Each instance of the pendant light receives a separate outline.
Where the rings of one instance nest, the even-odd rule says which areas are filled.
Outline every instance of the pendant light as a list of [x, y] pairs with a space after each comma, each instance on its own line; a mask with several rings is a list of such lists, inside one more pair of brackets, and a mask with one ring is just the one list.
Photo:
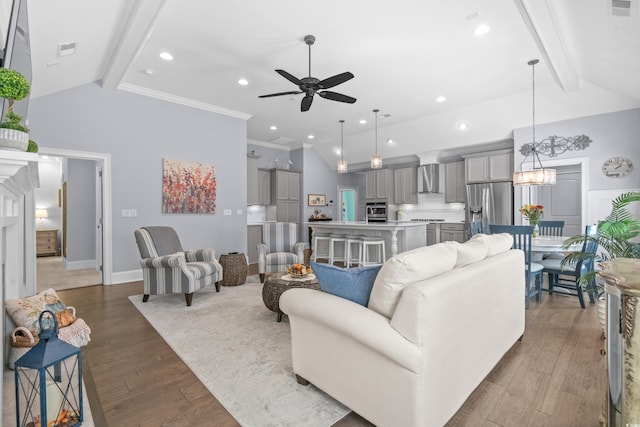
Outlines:
[[[533, 83], [532, 90], [533, 95], [532, 100], [532, 114], [533, 118], [532, 123], [532, 141], [531, 145], [532, 167], [530, 170], [523, 170], [522, 167], [528, 156], [525, 157], [520, 165], [520, 169], [513, 174], [513, 186], [520, 186], [551, 185], [556, 184], [556, 170], [543, 167], [538, 154], [535, 132], [535, 66], [540, 60], [534, 59], [527, 62], [532, 68], [532, 79]], [[539, 166], [536, 168], [536, 159]]]
[[337, 168], [337, 172], [342, 174], [343, 173], [347, 173], [347, 163], [344, 159], [344, 145], [343, 136], [344, 120], [340, 120], [341, 128], [341, 159], [342, 160], [338, 161]]
[[377, 130], [378, 115], [379, 109], [374, 109], [373, 111], [375, 115], [375, 151], [371, 158], [371, 166], [370, 164], [371, 169], [380, 169], [382, 166], [382, 160], [381, 156], [377, 154], [378, 146], [378, 128]]

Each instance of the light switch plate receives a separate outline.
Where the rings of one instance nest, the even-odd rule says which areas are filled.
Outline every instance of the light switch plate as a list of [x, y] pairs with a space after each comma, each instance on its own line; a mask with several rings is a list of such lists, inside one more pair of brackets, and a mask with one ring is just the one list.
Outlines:
[[232, 210], [230, 209], [225, 209], [224, 212], [224, 216], [228, 216], [232, 215]]

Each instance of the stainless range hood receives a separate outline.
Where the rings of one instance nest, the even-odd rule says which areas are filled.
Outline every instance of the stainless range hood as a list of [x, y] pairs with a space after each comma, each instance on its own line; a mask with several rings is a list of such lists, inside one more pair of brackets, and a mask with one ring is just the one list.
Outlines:
[[440, 193], [439, 178], [439, 164], [435, 163], [432, 163], [419, 166], [418, 171], [418, 193]]

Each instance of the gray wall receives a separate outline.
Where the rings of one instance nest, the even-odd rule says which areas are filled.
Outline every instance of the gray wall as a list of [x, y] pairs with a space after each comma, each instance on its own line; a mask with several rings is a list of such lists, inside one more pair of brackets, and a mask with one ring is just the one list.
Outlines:
[[[112, 165], [113, 272], [122, 272], [139, 269], [139, 255], [133, 233], [136, 228], [147, 225], [168, 225], [176, 228], [185, 249], [212, 247], [220, 254], [232, 251], [246, 251], [246, 121], [126, 92], [103, 90], [96, 82], [32, 100], [29, 108], [30, 134], [43, 147], [103, 153], [110, 153]], [[215, 164], [217, 181], [217, 214], [163, 214], [161, 210], [162, 158], [189, 161], [199, 161]], [[137, 209], [137, 217], [121, 217], [122, 209]], [[223, 216], [224, 209], [231, 209], [232, 216]]]
[[[290, 155], [288, 147], [284, 147], [280, 149], [251, 144], [247, 144], [247, 152], [255, 151], [255, 155], [261, 156], [258, 160], [258, 168], [263, 169], [272, 169], [277, 167], [279, 169], [287, 169], [289, 166]], [[302, 170], [300, 166], [294, 164], [291, 168], [291, 170], [300, 171]]]
[[[292, 151], [292, 156], [294, 163], [301, 157], [303, 160], [304, 170], [302, 188], [302, 198], [301, 203], [302, 211], [301, 222], [306, 222], [316, 209], [320, 209], [324, 213], [337, 220], [336, 214], [338, 205], [337, 174], [319, 155], [316, 151], [310, 148], [303, 148]], [[308, 206], [308, 194], [325, 194], [327, 205], [333, 200], [333, 205], [322, 207]], [[303, 236], [308, 236], [308, 226], [303, 226]]]
[[67, 241], [66, 262], [95, 260], [96, 254], [96, 175], [96, 162], [91, 160], [75, 159], [68, 159], [66, 163], [67, 197]]
[[[589, 147], [582, 151], [569, 151], [559, 155], [554, 159], [564, 159], [580, 157], [589, 157], [589, 190], [604, 190], [613, 189], [636, 188], [640, 185], [640, 145], [638, 141], [640, 134], [640, 109], [632, 109], [623, 111], [579, 118], [565, 121], [536, 125], [536, 138], [538, 142], [552, 135], [571, 137], [584, 134], [591, 138], [592, 142]], [[603, 175], [602, 170], [602, 164], [608, 159], [615, 156], [623, 156], [632, 160], [635, 168], [631, 174], [623, 178], [610, 178]], [[514, 129], [514, 165], [517, 170], [524, 158], [518, 151], [522, 145], [531, 141], [532, 134], [531, 127]], [[541, 156], [542, 165], [551, 157]], [[531, 163], [531, 156], [526, 161]]]

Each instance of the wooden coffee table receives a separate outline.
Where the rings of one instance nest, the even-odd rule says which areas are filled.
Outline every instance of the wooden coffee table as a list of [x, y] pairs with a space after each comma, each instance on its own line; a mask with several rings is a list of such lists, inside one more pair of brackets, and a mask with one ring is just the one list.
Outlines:
[[280, 322], [283, 314], [279, 306], [279, 300], [282, 293], [291, 288], [307, 288], [316, 290], [320, 290], [320, 287], [315, 275], [311, 274], [307, 278], [301, 279], [289, 279], [290, 276], [286, 273], [275, 273], [266, 278], [263, 286], [262, 295], [263, 301], [266, 307], [277, 314], [277, 322]]

